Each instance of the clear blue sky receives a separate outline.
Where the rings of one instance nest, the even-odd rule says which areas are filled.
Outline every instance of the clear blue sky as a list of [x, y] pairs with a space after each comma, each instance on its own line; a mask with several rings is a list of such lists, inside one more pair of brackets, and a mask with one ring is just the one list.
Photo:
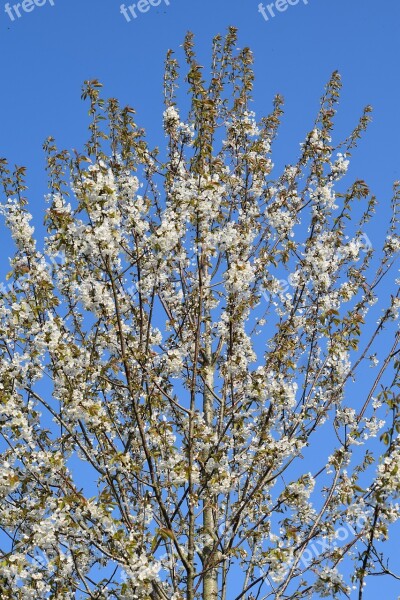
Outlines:
[[5, 0], [0, 0], [0, 44], [2, 92], [0, 96], [0, 114], [1, 128], [0, 155], [6, 155], [11, 161], [28, 166], [32, 202], [42, 206], [43, 184], [41, 144], [47, 135], [54, 135], [62, 147], [79, 147], [86, 137], [87, 109], [80, 101], [80, 90], [84, 79], [97, 78], [103, 82], [106, 95], [118, 97], [122, 103], [129, 103], [137, 109], [139, 121], [149, 132], [153, 140], [158, 140], [161, 124], [162, 72], [165, 53], [168, 48], [178, 49], [187, 30], [195, 32], [201, 61], [206, 65], [212, 36], [232, 25], [239, 27], [241, 47], [248, 45], [254, 50], [256, 75], [255, 108], [260, 115], [270, 109], [272, 98], [276, 91], [285, 95], [287, 112], [280, 139], [281, 147], [287, 149], [288, 161], [297, 154], [299, 142], [312, 123], [323, 87], [333, 69], [341, 70], [344, 85], [339, 120], [344, 132], [354, 123], [364, 105], [370, 102], [374, 107], [374, 121], [353, 161], [353, 175], [366, 178], [383, 199], [390, 192], [391, 182], [400, 176], [399, 150], [400, 136], [399, 92], [400, 4], [397, 0], [309, 0], [306, 6], [303, 0], [266, 22], [258, 11], [259, 0], [170, 0], [169, 6], [162, 0], [160, 5], [128, 22], [120, 12], [120, 0], [52, 0], [40, 0], [44, 5], [11, 20], [4, 10]]
[[[345, 136], [357, 120], [365, 104], [374, 106], [373, 122], [353, 158], [351, 170], [352, 178], [365, 178], [381, 201], [380, 210], [384, 214], [391, 192], [392, 181], [400, 178], [400, 119], [399, 110], [400, 0], [321, 0], [302, 0], [266, 21], [258, 11], [259, 0], [168, 0], [128, 21], [120, 12], [120, 0], [35, 0], [45, 4], [26, 13], [20, 8], [19, 19], [11, 1], [8, 17], [4, 0], [0, 0], [0, 46], [2, 91], [0, 97], [0, 156], [8, 158], [10, 162], [28, 166], [29, 197], [36, 224], [41, 221], [46, 181], [42, 143], [47, 136], [54, 135], [60, 147], [81, 149], [86, 138], [87, 108], [80, 100], [81, 85], [85, 79], [98, 78], [104, 85], [104, 95], [118, 97], [121, 103], [128, 103], [137, 109], [137, 121], [148, 131], [152, 144], [162, 144], [161, 122], [163, 61], [168, 47], [178, 50], [187, 29], [195, 32], [200, 63], [207, 66], [211, 39], [217, 33], [223, 33], [230, 24], [239, 27], [239, 47], [250, 46], [254, 52], [256, 77], [254, 107], [259, 117], [269, 112], [274, 94], [280, 92], [286, 98], [286, 114], [277, 147], [283, 162], [295, 161], [301, 140], [312, 125], [323, 89], [332, 71], [337, 69], [342, 73], [344, 87], [338, 115], [338, 131]], [[368, 600], [380, 597], [391, 600], [400, 595], [400, 583], [389, 584], [383, 595], [378, 579], [370, 577]], [[4, 229], [0, 225], [1, 255], [8, 254], [9, 244], [3, 240]], [[4, 273], [5, 261], [1, 260], [0, 273]], [[138, 0], [128, 0], [125, 4], [136, 4]], [[379, 228], [375, 236], [383, 235]]]

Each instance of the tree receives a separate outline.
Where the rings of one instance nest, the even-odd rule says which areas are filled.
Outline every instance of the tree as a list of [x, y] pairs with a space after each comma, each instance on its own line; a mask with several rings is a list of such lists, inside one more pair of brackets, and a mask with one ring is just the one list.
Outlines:
[[172, 52], [167, 55], [164, 86], [167, 150], [150, 149], [130, 107], [121, 108], [116, 99], [102, 100], [99, 81], [86, 81], [82, 97], [90, 102], [90, 136], [83, 153], [59, 151], [52, 137], [45, 142], [49, 183], [45, 241], [37, 243], [25, 197], [25, 169], [0, 163], [5, 198], [2, 211], [16, 247], [9, 276], [0, 293], [1, 355], [1, 587], [2, 598], [223, 600], [265, 598], [349, 597], [353, 584], [360, 600], [368, 574], [393, 575], [380, 547], [398, 516], [400, 450], [398, 292], [392, 273], [400, 245], [397, 233], [400, 186], [395, 184], [387, 235], [380, 251], [366, 233], [377, 203], [363, 180], [344, 187], [338, 182], [346, 173], [351, 153], [371, 118], [368, 106], [354, 131], [341, 144], [333, 144], [331, 134], [341, 83], [336, 71], [328, 83], [316, 121], [301, 148], [299, 160], [272, 178], [271, 149], [281, 120], [283, 99], [276, 96], [271, 114], [257, 123], [250, 107], [253, 80], [251, 50], [236, 50], [236, 29], [230, 28], [225, 38], [217, 36], [213, 43], [211, 75], [207, 84], [195, 56], [192, 34], [184, 40], [189, 98], [188, 117], [183, 121], [176, 105], [180, 70]]

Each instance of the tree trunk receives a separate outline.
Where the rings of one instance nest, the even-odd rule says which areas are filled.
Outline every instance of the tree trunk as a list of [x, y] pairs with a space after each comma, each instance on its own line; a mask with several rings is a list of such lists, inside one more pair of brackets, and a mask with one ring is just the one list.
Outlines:
[[[203, 600], [217, 600], [218, 596], [218, 568], [210, 568], [210, 564], [215, 563], [215, 554], [214, 541], [216, 533], [217, 515], [217, 496], [210, 495], [204, 500], [203, 509], [203, 529], [208, 537], [208, 541], [205, 545], [203, 551], [203, 568], [207, 569], [203, 581]], [[206, 319], [206, 343], [207, 343], [204, 374], [205, 386], [203, 403], [204, 417], [207, 426], [213, 427], [213, 397], [210, 391], [213, 389], [214, 377], [214, 371], [212, 362], [211, 334], [209, 325], [210, 321]]]

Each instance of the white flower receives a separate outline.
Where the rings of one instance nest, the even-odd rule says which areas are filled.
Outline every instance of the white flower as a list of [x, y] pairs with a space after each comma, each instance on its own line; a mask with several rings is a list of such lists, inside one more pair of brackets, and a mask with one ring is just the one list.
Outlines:
[[350, 160], [346, 159], [346, 154], [339, 153], [338, 152], [336, 161], [333, 163], [332, 168], [332, 173], [335, 177], [337, 179], [346, 174], [346, 173], [348, 169], [349, 161]]
[[180, 121], [179, 114], [175, 106], [170, 106], [164, 111], [163, 115], [164, 121], [164, 125], [165, 129], [168, 133], [173, 131], [178, 125]]
[[372, 367], [372, 368], [378, 365], [379, 363], [379, 361], [377, 357], [376, 353], [369, 357], [370, 361], [370, 367]]

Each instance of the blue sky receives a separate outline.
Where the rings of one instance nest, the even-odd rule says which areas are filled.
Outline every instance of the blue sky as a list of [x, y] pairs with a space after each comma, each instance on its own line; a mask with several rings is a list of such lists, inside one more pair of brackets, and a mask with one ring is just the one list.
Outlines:
[[161, 119], [163, 62], [167, 48], [179, 49], [186, 31], [191, 29], [196, 35], [200, 63], [207, 64], [212, 36], [232, 25], [239, 27], [239, 46], [251, 46], [255, 56], [256, 83], [254, 108], [259, 115], [268, 113], [275, 92], [283, 94], [286, 100], [286, 115], [277, 147], [287, 163], [296, 157], [299, 143], [312, 124], [323, 87], [333, 70], [337, 69], [342, 73], [344, 86], [338, 121], [338, 131], [345, 134], [355, 122], [365, 103], [374, 105], [374, 121], [353, 160], [353, 176], [367, 179], [382, 200], [387, 199], [393, 179], [400, 178], [399, 152], [398, 63], [400, 39], [400, 4], [395, 0], [380, 2], [369, 0], [310, 0], [302, 0], [266, 21], [258, 11], [258, 0], [171, 0], [168, 7], [165, 0], [128, 22], [120, 12], [120, 0], [51, 0], [35, 0], [46, 4], [29, 12], [19, 9], [21, 18], [12, 10], [13, 22], [4, 10], [5, 2], [0, 0], [0, 50], [2, 58], [2, 93], [0, 98], [1, 154], [13, 162], [29, 166], [30, 197], [35, 206], [43, 207], [44, 162], [41, 144], [50, 133], [63, 148], [80, 147], [85, 139], [88, 112], [79, 97], [84, 79], [98, 78], [104, 85], [106, 96], [115, 96], [137, 108], [139, 123], [145, 127], [154, 143], [159, 142]]
[[[128, 21], [120, 11], [121, 0], [36, 0], [39, 5], [29, 12], [20, 9], [19, 19], [11, 1], [8, 17], [4, 0], [0, 0], [0, 47], [2, 91], [0, 98], [0, 155], [13, 163], [27, 166], [30, 205], [38, 225], [41, 221], [46, 183], [42, 142], [52, 134], [60, 147], [81, 149], [87, 137], [87, 106], [79, 99], [83, 80], [97, 78], [104, 84], [104, 95], [116, 97], [137, 109], [137, 122], [147, 130], [152, 144], [162, 144], [162, 78], [164, 58], [168, 47], [178, 51], [187, 30], [195, 32], [199, 62], [207, 67], [212, 37], [232, 25], [239, 27], [239, 47], [250, 46], [254, 52], [256, 77], [254, 109], [259, 117], [269, 112], [273, 97], [278, 91], [286, 98], [286, 112], [276, 148], [280, 163], [289, 163], [296, 159], [300, 143], [311, 128], [323, 89], [332, 71], [338, 69], [342, 75], [343, 87], [337, 123], [339, 138], [347, 135], [367, 103], [374, 107], [373, 122], [354, 154], [351, 165], [351, 178], [365, 179], [380, 200], [377, 229], [371, 243], [378, 244], [381, 239], [393, 180], [400, 179], [399, 145], [400, 137], [399, 93], [400, 3], [396, 0], [307, 0], [302, 0], [266, 21], [258, 11], [259, 0], [168, 0]], [[389, 583], [384, 596], [390, 600], [400, 594], [400, 583]], [[8, 254], [9, 244], [4, 240], [2, 224], [0, 230], [1, 255]], [[381, 589], [375, 577], [366, 600], [375, 598], [374, 589]], [[0, 274], [6, 270], [5, 261], [0, 260]]]
[[42, 204], [43, 167], [42, 141], [52, 133], [63, 147], [79, 147], [86, 137], [87, 111], [80, 99], [80, 88], [85, 79], [98, 78], [104, 85], [106, 95], [115, 96], [137, 108], [139, 122], [147, 129], [153, 140], [158, 140], [161, 123], [163, 61], [168, 48], [178, 49], [187, 30], [195, 32], [201, 62], [207, 64], [211, 38], [231, 24], [239, 27], [239, 46], [250, 45], [255, 55], [256, 82], [254, 107], [260, 115], [269, 111], [274, 93], [279, 92], [286, 97], [286, 113], [278, 147], [282, 147], [289, 160], [297, 155], [299, 143], [312, 124], [323, 87], [333, 70], [337, 69], [342, 73], [344, 86], [338, 122], [346, 133], [366, 103], [374, 105], [374, 121], [353, 160], [353, 176], [366, 178], [383, 200], [390, 191], [391, 181], [400, 177], [399, 150], [400, 117], [398, 107], [399, 80], [397, 74], [400, 39], [400, 4], [396, 1], [350, 0], [308, 0], [308, 6], [303, 0], [266, 22], [258, 11], [258, 0], [170, 0], [169, 7], [164, 2], [128, 22], [120, 12], [120, 0], [53, 0], [54, 7], [46, 0], [44, 5], [11, 20], [0, 1], [0, 50], [2, 58], [2, 93], [0, 99], [1, 140], [0, 153], [14, 162], [28, 166], [32, 200], [37, 207]]

